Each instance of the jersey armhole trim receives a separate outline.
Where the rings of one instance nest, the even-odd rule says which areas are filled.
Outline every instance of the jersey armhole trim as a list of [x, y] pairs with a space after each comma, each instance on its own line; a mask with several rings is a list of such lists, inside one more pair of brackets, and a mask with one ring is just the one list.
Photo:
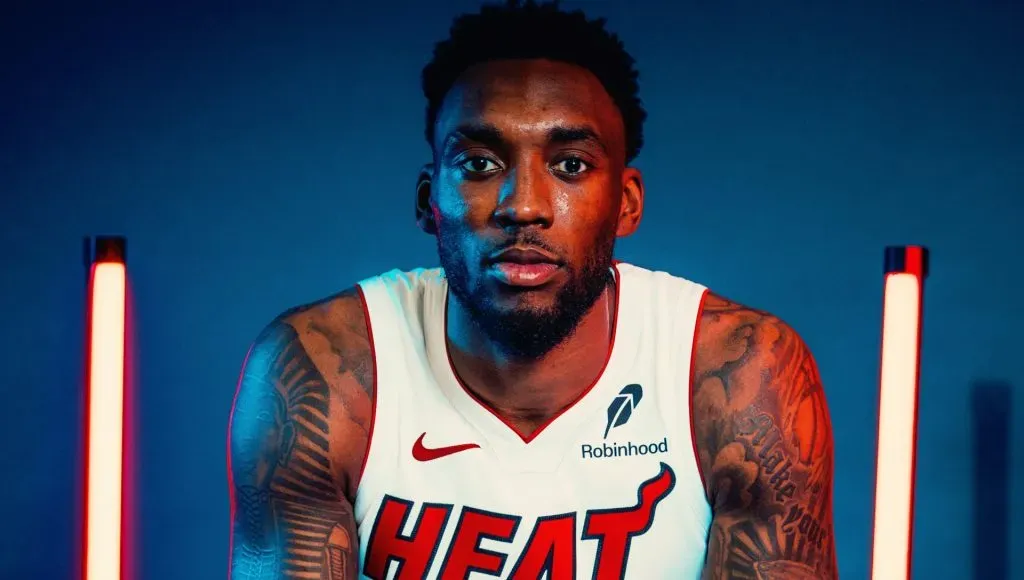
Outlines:
[[700, 333], [702, 315], [709, 290], [705, 289], [702, 293], [697, 311], [696, 320], [691, 351], [688, 395], [689, 399], [688, 409], [689, 413], [690, 433], [694, 459], [704, 495], [710, 506], [711, 500], [708, 495], [706, 478], [700, 458], [697, 441], [694, 415], [695, 411], [696, 370], [697, 350]]
[[374, 338], [368, 303], [365, 293], [361, 285], [356, 286], [360, 300], [367, 330], [372, 367], [372, 376], [371, 413], [367, 436], [366, 446], [359, 471], [358, 477], [353, 488], [357, 495], [367, 465], [371, 449], [377, 412], [378, 386], [378, 365]]

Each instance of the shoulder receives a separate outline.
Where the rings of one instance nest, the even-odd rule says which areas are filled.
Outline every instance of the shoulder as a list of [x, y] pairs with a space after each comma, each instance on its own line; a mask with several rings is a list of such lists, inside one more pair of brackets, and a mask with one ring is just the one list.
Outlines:
[[280, 314], [264, 327], [254, 340], [244, 364], [233, 413], [234, 430], [239, 418], [248, 409], [266, 414], [269, 399], [276, 401], [272, 406], [281, 416], [282, 425], [290, 425], [294, 434], [294, 443], [304, 445], [317, 457], [328, 463], [331, 480], [348, 495], [353, 496], [368, 441], [373, 412], [374, 384], [374, 365], [373, 348], [363, 300], [358, 289], [354, 287], [322, 300], [293, 308]]
[[[804, 364], [813, 363], [809, 348], [797, 331], [782, 319], [768, 312], [744, 305], [707, 290], [703, 300], [697, 322], [697, 335], [694, 366], [698, 379], [707, 378], [707, 374], [718, 374], [724, 370], [735, 370], [741, 367], [766, 371], [781, 371], [796, 363]], [[732, 377], [734, 388], [746, 387], [750, 390], [756, 391], [767, 385], [761, 375]]]
[[333, 385], [355, 381], [368, 396], [373, 391], [372, 347], [366, 311], [361, 293], [354, 287], [319, 301], [295, 307], [280, 314], [264, 327], [254, 341], [245, 365], [247, 373], [268, 373], [275, 375], [288, 372], [282, 365], [292, 364], [301, 359]]

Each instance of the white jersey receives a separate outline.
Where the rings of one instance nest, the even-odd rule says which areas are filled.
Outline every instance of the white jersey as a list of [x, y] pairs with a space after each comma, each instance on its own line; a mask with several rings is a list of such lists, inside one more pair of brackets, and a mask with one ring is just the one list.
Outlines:
[[376, 395], [368, 454], [354, 505], [360, 543], [361, 578], [439, 579], [658, 580], [699, 579], [704, 562], [711, 515], [696, 458], [689, 407], [692, 358], [697, 322], [705, 287], [664, 273], [620, 263], [615, 265], [618, 303], [614, 335], [607, 363], [598, 380], [577, 401], [526, 440], [483, 405], [461, 383], [452, 369], [445, 342], [447, 285], [442, 269], [392, 272], [359, 283], [368, 312], [376, 366]]

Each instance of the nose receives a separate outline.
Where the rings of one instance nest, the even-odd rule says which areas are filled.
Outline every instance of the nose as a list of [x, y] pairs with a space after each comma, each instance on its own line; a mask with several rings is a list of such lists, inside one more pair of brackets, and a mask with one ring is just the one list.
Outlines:
[[502, 185], [494, 217], [500, 227], [505, 228], [523, 227], [534, 225], [545, 227], [551, 226], [553, 215], [551, 197], [543, 171], [531, 170], [529, 165], [521, 166], [508, 173], [508, 177]]

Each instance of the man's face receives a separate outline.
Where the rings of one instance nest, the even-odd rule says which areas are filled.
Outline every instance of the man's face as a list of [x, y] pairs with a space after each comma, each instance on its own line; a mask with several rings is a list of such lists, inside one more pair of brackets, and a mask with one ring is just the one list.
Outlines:
[[424, 211], [436, 227], [439, 255], [452, 291], [487, 335], [519, 356], [537, 357], [565, 339], [607, 286], [615, 238], [635, 230], [642, 204], [642, 185], [637, 171], [625, 168], [624, 128], [620, 112], [599, 81], [588, 71], [571, 65], [540, 60], [490, 62], [468, 70], [446, 96], [436, 122], [433, 172]]

